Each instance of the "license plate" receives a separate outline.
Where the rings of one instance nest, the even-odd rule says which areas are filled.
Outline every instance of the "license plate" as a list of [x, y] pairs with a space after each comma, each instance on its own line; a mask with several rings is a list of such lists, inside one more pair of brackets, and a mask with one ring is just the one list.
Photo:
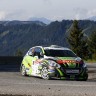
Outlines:
[[66, 73], [79, 73], [79, 70], [66, 70]]
[[75, 78], [75, 75], [70, 75], [70, 78]]

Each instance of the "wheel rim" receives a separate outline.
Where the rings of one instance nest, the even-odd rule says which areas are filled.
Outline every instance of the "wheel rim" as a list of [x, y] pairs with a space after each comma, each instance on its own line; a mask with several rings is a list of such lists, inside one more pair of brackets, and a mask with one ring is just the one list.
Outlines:
[[48, 69], [45, 67], [42, 69], [42, 71], [41, 75], [43, 79], [49, 79]]

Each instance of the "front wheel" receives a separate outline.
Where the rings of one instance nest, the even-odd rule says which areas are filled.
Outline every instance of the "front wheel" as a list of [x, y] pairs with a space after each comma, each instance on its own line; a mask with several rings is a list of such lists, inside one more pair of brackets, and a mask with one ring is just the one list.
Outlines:
[[43, 67], [41, 73], [41, 77], [46, 80], [49, 80], [50, 78], [48, 71], [48, 68], [47, 67]]
[[82, 79], [75, 79], [78, 81], [87, 81], [88, 79], [88, 73], [87, 73], [83, 75]]
[[83, 81], [87, 81], [88, 79], [88, 73], [86, 73], [83, 78]]

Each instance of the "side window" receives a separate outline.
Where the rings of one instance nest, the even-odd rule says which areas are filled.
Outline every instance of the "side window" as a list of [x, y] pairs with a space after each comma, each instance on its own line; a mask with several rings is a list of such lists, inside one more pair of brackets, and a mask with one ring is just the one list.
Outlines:
[[30, 48], [32, 49], [29, 49], [28, 54], [29, 56], [33, 56], [34, 52], [34, 48]]
[[38, 56], [39, 58], [43, 57], [41, 56], [42, 52], [42, 49], [38, 47], [36, 47], [34, 51], [35, 51], [35, 56]]

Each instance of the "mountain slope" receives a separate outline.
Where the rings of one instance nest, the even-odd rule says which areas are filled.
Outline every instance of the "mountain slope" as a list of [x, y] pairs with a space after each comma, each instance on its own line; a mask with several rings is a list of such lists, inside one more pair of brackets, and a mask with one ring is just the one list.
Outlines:
[[[43, 45], [43, 46], [46, 45], [58, 45], [68, 47], [69, 45], [67, 41], [66, 36], [68, 36], [68, 31], [73, 21], [65, 20], [64, 20], [61, 22], [55, 21], [48, 25], [43, 24], [39, 24], [36, 22], [30, 21], [22, 22], [24, 21], [19, 21], [19, 23], [18, 23], [14, 21], [15, 22], [1, 21], [0, 24], [0, 55], [5, 56], [15, 55], [18, 49], [19, 49], [25, 54], [30, 47], [34, 46]], [[85, 29], [84, 32], [88, 37], [96, 28], [96, 22], [89, 21], [85, 20], [87, 21], [79, 21], [79, 24], [80, 28]]]

